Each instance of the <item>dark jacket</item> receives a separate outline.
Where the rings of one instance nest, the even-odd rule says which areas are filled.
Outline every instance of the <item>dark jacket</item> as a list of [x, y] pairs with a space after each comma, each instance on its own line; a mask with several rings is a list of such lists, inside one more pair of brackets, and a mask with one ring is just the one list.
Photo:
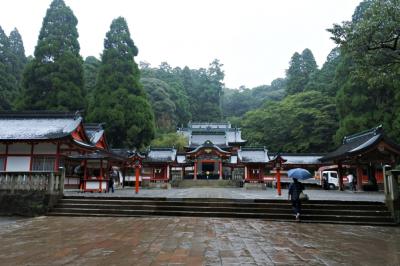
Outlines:
[[299, 200], [299, 196], [300, 194], [304, 189], [304, 185], [302, 183], [298, 182], [294, 182], [289, 185], [289, 192], [288, 192], [291, 197], [291, 200]]

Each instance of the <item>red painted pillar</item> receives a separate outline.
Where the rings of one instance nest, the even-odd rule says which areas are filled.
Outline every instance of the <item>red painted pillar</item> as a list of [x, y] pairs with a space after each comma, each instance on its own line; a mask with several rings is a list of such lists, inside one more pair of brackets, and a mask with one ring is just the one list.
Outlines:
[[222, 160], [220, 160], [219, 163], [219, 179], [222, 180]]
[[139, 177], [140, 171], [139, 173], [140, 168], [139, 166], [135, 166], [135, 193], [137, 194], [139, 191]]
[[87, 172], [87, 160], [84, 160], [84, 181], [82, 185], [83, 186], [82, 189], [83, 190], [87, 189], [86, 188]]
[[362, 191], [362, 186], [363, 174], [363, 170], [361, 165], [357, 165], [357, 171], [356, 175], [357, 181], [357, 189], [358, 191]]
[[102, 187], [103, 173], [103, 160], [100, 160], [100, 184], [99, 188], [100, 192], [102, 191]]
[[194, 164], [194, 180], [197, 180], [197, 161], [195, 161]]
[[280, 168], [277, 168], [277, 191], [279, 196], [281, 196], [281, 181]]
[[59, 172], [59, 168], [60, 154], [60, 143], [57, 143], [57, 150], [55, 162], [54, 168], [54, 172]]

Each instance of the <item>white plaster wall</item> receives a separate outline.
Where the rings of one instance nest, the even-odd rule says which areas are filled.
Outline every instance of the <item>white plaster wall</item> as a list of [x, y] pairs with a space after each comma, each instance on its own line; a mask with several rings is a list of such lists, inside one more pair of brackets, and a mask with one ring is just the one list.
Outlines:
[[75, 185], [80, 183], [80, 178], [70, 177], [66, 177], [64, 180], [64, 185], [73, 184]]
[[8, 154], [25, 154], [30, 155], [31, 153], [31, 144], [23, 143], [13, 143], [15, 144], [10, 144], [8, 147]]
[[[100, 181], [88, 181], [90, 182], [86, 182], [86, 189], [100, 189]], [[107, 182], [105, 181], [101, 181], [102, 185], [102, 189], [105, 190], [107, 185]]]
[[52, 143], [40, 143], [34, 146], [34, 154], [56, 154], [57, 152], [57, 145]]
[[10, 172], [29, 171], [30, 165], [30, 157], [28, 156], [8, 156], [7, 161], [6, 171]]

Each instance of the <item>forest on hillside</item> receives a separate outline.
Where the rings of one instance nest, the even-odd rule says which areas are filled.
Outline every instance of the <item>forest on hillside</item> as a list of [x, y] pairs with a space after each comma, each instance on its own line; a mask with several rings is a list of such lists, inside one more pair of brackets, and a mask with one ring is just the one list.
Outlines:
[[92, 56], [83, 59], [80, 53], [77, 26], [78, 20], [71, 9], [61, 0], [54, 0], [46, 12], [33, 56], [26, 57], [22, 38], [16, 28], [8, 36], [0, 26], [0, 110], [48, 110], [69, 111], [84, 110], [86, 122], [104, 122], [108, 139], [112, 147], [133, 147], [142, 148], [149, 145], [162, 146], [182, 146], [185, 140], [175, 134], [177, 127], [184, 126], [190, 121], [229, 121], [235, 126], [242, 128], [244, 139], [248, 139], [248, 145], [262, 145], [273, 151], [298, 152], [325, 152], [331, 150], [342, 141], [343, 136], [368, 129], [382, 124], [386, 133], [396, 141], [400, 143], [400, 4], [398, 0], [365, 0], [360, 3], [350, 20], [334, 25], [328, 30], [337, 47], [330, 52], [323, 66], [318, 67], [310, 48], [295, 52], [289, 59], [285, 77], [278, 77], [268, 85], [263, 85], [253, 88], [227, 88], [224, 84], [223, 62], [215, 58], [207, 68], [171, 67], [166, 61], [155, 67], [145, 62], [136, 62], [135, 57], [139, 52], [131, 36], [125, 19], [120, 17], [113, 20], [105, 36], [104, 49], [100, 59]]

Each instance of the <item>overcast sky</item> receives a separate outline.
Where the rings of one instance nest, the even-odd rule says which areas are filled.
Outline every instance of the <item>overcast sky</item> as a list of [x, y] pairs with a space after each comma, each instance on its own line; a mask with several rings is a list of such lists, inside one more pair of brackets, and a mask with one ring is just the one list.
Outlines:
[[[360, 0], [139, 0], [64, 0], [70, 6], [78, 20], [79, 41], [83, 58], [90, 55], [98, 57], [102, 51], [104, 38], [112, 20], [120, 15], [127, 19], [132, 38], [140, 50], [135, 62], [146, 61], [155, 67], [165, 60], [172, 66], [196, 68], [206, 67], [215, 57], [221, 61], [225, 75], [225, 85], [230, 88], [236, 88], [242, 85], [251, 88], [259, 85], [268, 84], [275, 78], [284, 77], [292, 54], [309, 47], [312, 51], [320, 68], [323, 64], [330, 50], [335, 47], [326, 29], [331, 27], [333, 23], [339, 23], [345, 20], [350, 20], [353, 12]], [[43, 18], [52, 0], [0, 0], [0, 25], [7, 34], [16, 26], [22, 36], [27, 56], [32, 54], [36, 45]]]

